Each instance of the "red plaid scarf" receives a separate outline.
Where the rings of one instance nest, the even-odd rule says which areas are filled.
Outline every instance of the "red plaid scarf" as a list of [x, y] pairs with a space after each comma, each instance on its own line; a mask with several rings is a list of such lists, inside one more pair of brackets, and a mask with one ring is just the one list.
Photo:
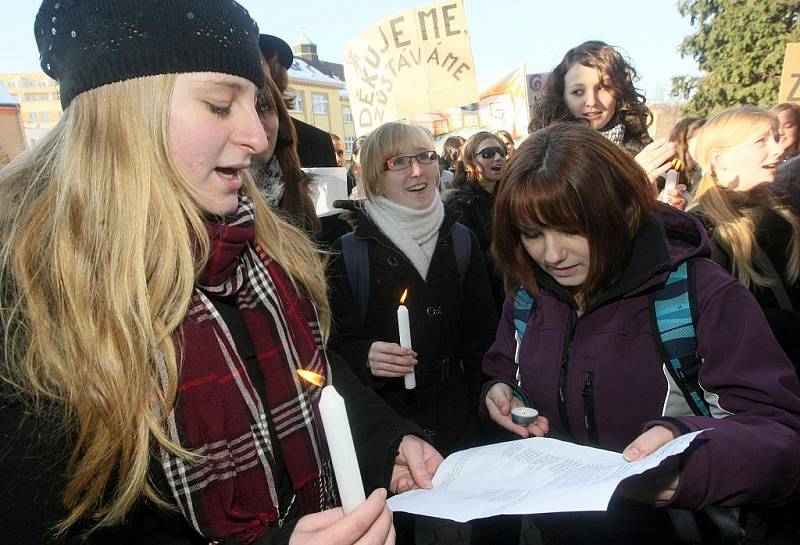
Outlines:
[[[295, 372], [302, 367], [326, 376], [328, 369], [315, 310], [307, 297], [298, 293], [285, 271], [255, 244], [252, 203], [243, 197], [235, 217], [226, 223], [207, 223], [212, 252], [207, 267], [200, 274], [187, 316], [174, 339], [182, 358], [178, 399], [167, 424], [171, 440], [203, 457], [195, 464], [162, 450], [162, 462], [171, 490], [185, 517], [201, 535], [214, 540], [234, 536], [245, 545], [259, 539], [289, 506], [277, 506], [274, 449], [279, 447], [302, 514], [333, 507], [336, 502], [327, 448], [319, 424], [318, 403], [321, 390], [304, 382]], [[256, 392], [227, 327], [207, 297], [233, 297], [252, 341], [266, 391]], [[268, 431], [268, 418], [273, 424], [277, 437], [277, 446]]]

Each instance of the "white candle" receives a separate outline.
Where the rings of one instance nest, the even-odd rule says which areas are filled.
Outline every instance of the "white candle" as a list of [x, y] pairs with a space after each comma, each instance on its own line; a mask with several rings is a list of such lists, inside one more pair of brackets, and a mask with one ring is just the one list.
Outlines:
[[349, 514], [359, 505], [365, 501], [365, 494], [344, 401], [332, 385], [328, 385], [322, 389], [319, 407], [328, 447], [343, 508], [345, 514]]
[[[401, 304], [397, 310], [398, 325], [400, 342], [401, 347], [412, 349], [410, 330], [409, 316], [407, 307]], [[412, 367], [412, 371], [404, 376], [405, 389], [414, 389], [416, 386], [415, 374]]]

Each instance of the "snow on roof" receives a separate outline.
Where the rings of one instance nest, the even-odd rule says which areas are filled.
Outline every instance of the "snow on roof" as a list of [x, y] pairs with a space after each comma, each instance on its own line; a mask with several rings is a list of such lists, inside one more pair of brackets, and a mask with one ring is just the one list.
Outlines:
[[8, 104], [17, 105], [18, 103], [17, 99], [10, 95], [2, 83], [0, 83], [0, 104]]
[[295, 58], [291, 67], [288, 72], [289, 79], [303, 80], [339, 86], [343, 86], [344, 82], [338, 78], [324, 74], [304, 60], [300, 58]]

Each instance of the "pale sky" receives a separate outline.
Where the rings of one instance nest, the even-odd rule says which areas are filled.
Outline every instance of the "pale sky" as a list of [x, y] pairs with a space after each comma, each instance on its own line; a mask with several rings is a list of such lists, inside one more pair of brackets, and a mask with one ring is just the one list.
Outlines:
[[[648, 102], [669, 101], [670, 77], [681, 74], [698, 74], [693, 59], [681, 59], [677, 49], [683, 37], [692, 32], [688, 19], [681, 18], [677, 10], [677, 0], [606, 0], [602, 2], [586, 0], [464, 0], [469, 26], [479, 91], [524, 62], [528, 73], [547, 72], [557, 64], [568, 49], [588, 39], [600, 39], [618, 47], [631, 59], [641, 78], [638, 85], [646, 94]], [[341, 63], [343, 46], [379, 20], [406, 10], [427, 5], [432, 2], [411, 0], [306, 0], [277, 2], [273, 0], [238, 0], [258, 23], [262, 32], [277, 35], [293, 46], [301, 40], [304, 32], [316, 43], [321, 60]], [[33, 22], [40, 3], [36, 0], [0, 0], [0, 72], [25, 72], [39, 70], [38, 55], [33, 34]]]

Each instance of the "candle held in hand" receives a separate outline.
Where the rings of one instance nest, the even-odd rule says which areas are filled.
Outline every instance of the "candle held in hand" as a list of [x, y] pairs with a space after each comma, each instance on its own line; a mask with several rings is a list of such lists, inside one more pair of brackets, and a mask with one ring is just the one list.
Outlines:
[[512, 423], [523, 426], [528, 426], [536, 423], [538, 419], [538, 411], [535, 409], [527, 407], [516, 407], [511, 410]]
[[[412, 349], [410, 330], [409, 316], [408, 309], [404, 305], [408, 290], [406, 288], [400, 300], [400, 304], [397, 310], [398, 326], [400, 343], [401, 347]], [[404, 376], [405, 389], [414, 389], [416, 386], [415, 374], [413, 368], [412, 371]]]
[[322, 390], [319, 405], [320, 412], [343, 509], [345, 514], [349, 514], [365, 500], [364, 488], [357, 459], [344, 401], [332, 385], [327, 385]]

